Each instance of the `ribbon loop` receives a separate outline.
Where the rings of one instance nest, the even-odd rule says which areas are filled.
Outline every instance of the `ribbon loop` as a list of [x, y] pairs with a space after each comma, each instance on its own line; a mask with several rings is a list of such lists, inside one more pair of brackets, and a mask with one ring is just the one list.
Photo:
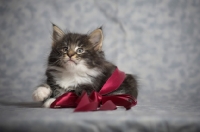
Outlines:
[[95, 92], [93, 91], [90, 96], [91, 101], [98, 102], [98, 106], [99, 106], [102, 99], [102, 96], [97, 92]]

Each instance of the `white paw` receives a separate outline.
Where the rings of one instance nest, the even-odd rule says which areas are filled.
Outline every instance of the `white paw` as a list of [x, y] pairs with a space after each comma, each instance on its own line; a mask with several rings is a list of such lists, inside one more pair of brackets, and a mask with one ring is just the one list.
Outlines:
[[33, 99], [38, 102], [42, 102], [43, 101], [50, 96], [51, 92], [51, 89], [43, 86], [41, 86], [37, 88], [33, 93]]
[[55, 98], [49, 98], [51, 99], [47, 99], [43, 105], [45, 108], [49, 108], [51, 104], [55, 101]]

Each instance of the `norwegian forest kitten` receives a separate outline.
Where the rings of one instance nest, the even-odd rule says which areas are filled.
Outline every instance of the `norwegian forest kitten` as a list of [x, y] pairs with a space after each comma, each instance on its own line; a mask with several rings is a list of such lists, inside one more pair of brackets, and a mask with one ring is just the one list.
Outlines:
[[[33, 98], [35, 101], [42, 102], [44, 107], [50, 107], [51, 103], [59, 96], [67, 92], [74, 92], [78, 95], [80, 95], [84, 89], [89, 95], [93, 91], [99, 91], [104, 84], [111, 75], [114, 70], [115, 70], [116, 66], [105, 59], [104, 52], [102, 51], [102, 47], [103, 37], [102, 28], [98, 28], [89, 34], [65, 33], [57, 26], [53, 24], [53, 36], [52, 49], [48, 59], [48, 66], [46, 70], [46, 74], [47, 78], [44, 84], [37, 87], [33, 94]], [[128, 94], [136, 98], [137, 98], [138, 92], [137, 83], [136, 78], [132, 75], [126, 73], [126, 77], [124, 81], [118, 89], [110, 94]]]

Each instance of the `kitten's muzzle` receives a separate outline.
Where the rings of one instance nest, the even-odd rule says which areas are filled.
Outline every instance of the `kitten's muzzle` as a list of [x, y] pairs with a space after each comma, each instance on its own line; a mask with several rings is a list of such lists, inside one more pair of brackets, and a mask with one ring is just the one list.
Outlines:
[[70, 58], [68, 60], [64, 60], [64, 64], [65, 63], [71, 62], [70, 63], [72, 62], [77, 65], [77, 62], [76, 62]]

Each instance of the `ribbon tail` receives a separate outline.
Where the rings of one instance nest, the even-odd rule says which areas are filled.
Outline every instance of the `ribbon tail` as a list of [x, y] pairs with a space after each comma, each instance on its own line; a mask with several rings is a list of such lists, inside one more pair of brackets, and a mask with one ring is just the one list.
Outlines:
[[74, 111], [75, 112], [91, 111], [97, 110], [98, 106], [98, 102], [92, 101], [94, 102], [91, 102], [86, 92], [85, 92], [80, 99], [78, 104]]
[[113, 110], [117, 109], [116, 105], [110, 100], [109, 100], [103, 104], [100, 108], [99, 110]]
[[137, 102], [134, 98], [129, 95], [124, 94], [122, 95], [117, 95], [107, 96], [103, 96], [102, 101], [103, 104], [109, 100], [110, 100], [117, 106], [124, 106], [127, 110], [131, 108], [131, 107], [136, 105], [137, 103]]
[[75, 110], [73, 111], [76, 112], [81, 112], [92, 111], [96, 111], [98, 107], [98, 103], [96, 102], [92, 102], [88, 104], [80, 107], [81, 106], [77, 106]]

